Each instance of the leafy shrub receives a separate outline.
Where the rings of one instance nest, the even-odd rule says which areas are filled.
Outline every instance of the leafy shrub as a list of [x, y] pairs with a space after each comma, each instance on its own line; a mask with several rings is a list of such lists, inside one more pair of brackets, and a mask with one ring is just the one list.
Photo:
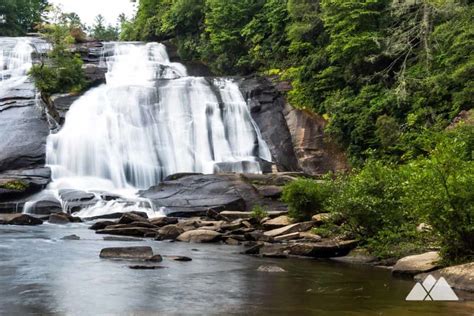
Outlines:
[[268, 216], [268, 212], [266, 209], [259, 205], [257, 205], [253, 207], [251, 213], [251, 217], [260, 221], [264, 218]]
[[452, 131], [442, 134], [442, 138], [428, 158], [419, 160], [410, 164], [411, 177], [407, 189], [407, 194], [404, 203], [423, 216], [427, 217], [429, 223], [440, 237], [443, 257], [446, 262], [458, 262], [474, 260], [474, 163], [473, 159], [474, 149], [474, 126], [464, 126]]
[[411, 220], [410, 214], [405, 211], [401, 199], [404, 193], [403, 188], [403, 184], [406, 178], [406, 174], [395, 167], [384, 165], [381, 162], [369, 161], [361, 171], [345, 178], [338, 179], [338, 184], [340, 188], [338, 193], [331, 196], [328, 202], [327, 207], [328, 211], [341, 213], [346, 218], [346, 227], [357, 236], [362, 239], [370, 238], [375, 236], [382, 230], [395, 228], [401, 226], [403, 223]]
[[82, 68], [83, 63], [78, 55], [74, 54], [69, 51], [69, 45], [74, 43], [74, 38], [70, 35], [70, 31], [68, 26], [60, 24], [49, 25], [44, 27], [43, 31], [46, 37], [53, 46], [51, 50], [48, 54], [48, 63], [43, 62], [32, 67], [29, 73], [33, 78], [38, 89], [43, 95], [43, 97], [48, 97], [54, 93], [77, 92], [81, 91], [86, 85], [85, 77]]
[[300, 178], [286, 185], [283, 190], [282, 196], [282, 200], [289, 205], [289, 216], [297, 220], [309, 220], [311, 216], [320, 212], [323, 210], [323, 204], [331, 192], [331, 188], [325, 183], [319, 183], [315, 180]]

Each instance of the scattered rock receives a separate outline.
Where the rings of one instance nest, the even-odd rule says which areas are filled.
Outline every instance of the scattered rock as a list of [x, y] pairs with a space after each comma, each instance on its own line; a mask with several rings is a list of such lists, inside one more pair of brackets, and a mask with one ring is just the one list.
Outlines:
[[225, 238], [225, 243], [229, 245], [240, 245], [240, 241], [237, 240], [233, 238], [227, 238], [226, 240]]
[[278, 273], [285, 272], [287, 271], [278, 266], [274, 265], [261, 265], [257, 270], [257, 271], [261, 272]]
[[[431, 272], [429, 274], [438, 279], [440, 277], [444, 277], [450, 286], [455, 289], [470, 292], [474, 292], [474, 262], [470, 262], [465, 264], [453, 266]], [[429, 273], [424, 273], [415, 276], [415, 280], [419, 281], [423, 281], [426, 277]]]
[[263, 233], [263, 231], [259, 230], [258, 230], [246, 233], [245, 234], [245, 238], [248, 240], [258, 241], [269, 242], [273, 242], [273, 237], [268, 236]]
[[413, 276], [417, 274], [431, 271], [437, 269], [439, 266], [438, 262], [440, 259], [439, 253], [434, 251], [416, 255], [409, 256], [399, 259], [395, 265], [392, 270], [392, 274], [398, 276]]
[[79, 218], [75, 218], [68, 214], [64, 213], [54, 213], [49, 216], [48, 222], [52, 224], [57, 224], [61, 225], [68, 224], [74, 222], [79, 222], [80, 220]]
[[153, 262], [161, 262], [163, 261], [163, 257], [161, 255], [157, 254], [155, 255], [154, 255], [149, 259], [148, 260], [148, 261]]
[[166, 268], [166, 267], [154, 265], [153, 266], [149, 265], [132, 265], [134, 266], [129, 266], [130, 269], [139, 270], [149, 270], [162, 269]]
[[304, 256], [318, 258], [326, 258], [343, 256], [347, 255], [350, 251], [356, 247], [357, 243], [356, 241], [342, 241], [326, 240], [319, 242], [299, 242], [284, 244], [270, 244], [262, 246], [259, 253], [263, 255], [281, 256], [285, 255]]
[[60, 239], [62, 240], [80, 240], [80, 237], [74, 234], [73, 235], [65, 236]]
[[297, 223], [268, 231], [264, 233], [266, 235], [272, 237], [288, 234], [295, 232], [300, 232], [309, 230], [313, 225], [314, 224], [312, 221]]
[[292, 224], [292, 222], [291, 218], [286, 215], [282, 215], [273, 219], [268, 220], [263, 223], [263, 227], [266, 229], [275, 229], [290, 225]]
[[364, 251], [360, 249], [355, 249], [348, 254], [348, 255], [340, 257], [331, 258], [331, 260], [344, 263], [355, 264], [369, 264], [374, 262], [378, 259], [376, 257], [372, 256], [366, 251]]
[[120, 218], [118, 222], [118, 224], [130, 224], [134, 222], [141, 222], [146, 221], [148, 217], [146, 214], [147, 213], [137, 213], [131, 212], [129, 213], [124, 213]]
[[281, 197], [282, 193], [283, 190], [281, 186], [269, 185], [271, 186], [258, 186], [257, 189], [258, 193], [262, 196], [266, 198], [268, 198], [277, 199]]
[[315, 215], [314, 216], [313, 214], [312, 219], [316, 225], [321, 225], [330, 221], [332, 216], [332, 214], [330, 213], [320, 213]]
[[251, 246], [247, 249], [243, 251], [243, 254], [254, 255], [259, 254], [260, 250], [264, 245], [263, 242], [259, 242], [261, 243], [257, 243]]
[[199, 243], [212, 242], [216, 242], [220, 240], [223, 234], [210, 230], [196, 229], [198, 230], [193, 230], [185, 232], [178, 236], [177, 240], [185, 242], [192, 242]]
[[44, 224], [42, 220], [27, 214], [0, 214], [0, 223], [2, 223], [5, 225], [11, 225], [30, 226], [39, 225]]
[[306, 232], [300, 232], [299, 234], [302, 239], [310, 241], [317, 242], [322, 240], [322, 237], [316, 234], [314, 234], [310, 231]]
[[192, 261], [192, 258], [184, 256], [166, 256], [166, 258], [171, 260], [183, 262], [187, 262]]
[[154, 218], [150, 220], [150, 223], [156, 226], [160, 227], [168, 225], [177, 224], [178, 222], [178, 218], [174, 217], [160, 217], [158, 218]]
[[431, 225], [424, 223], [420, 223], [417, 227], [417, 229], [416, 227], [417, 232], [425, 232], [432, 231], [432, 229]]
[[153, 252], [151, 247], [147, 246], [143, 246], [139, 247], [121, 247], [105, 248], [101, 250], [100, 254], [100, 258], [115, 259], [127, 259], [146, 260], [150, 260], [153, 256]]
[[104, 229], [98, 230], [95, 232], [98, 234], [105, 234], [116, 235], [125, 236], [144, 237], [148, 237], [155, 238], [158, 234], [158, 230], [154, 229], [147, 228], [141, 227], [130, 227], [126, 226], [128, 227], [116, 228], [112, 228], [108, 227]]
[[157, 238], [161, 240], [165, 240], [170, 239], [174, 240], [175, 239], [183, 233], [185, 232], [183, 228], [182, 228], [177, 225], [168, 225], [163, 227], [158, 230], [158, 234], [159, 234]]
[[285, 241], [289, 240], [298, 239], [300, 238], [300, 233], [298, 232], [294, 232], [296, 233], [292, 233], [278, 236], [273, 239], [276, 241]]
[[130, 242], [136, 242], [143, 241], [143, 239], [130, 237], [126, 237], [108, 236], [104, 236], [103, 239], [105, 241], [113, 241]]
[[90, 225], [89, 229], [94, 230], [99, 230], [104, 229], [109, 226], [114, 225], [118, 224], [117, 223], [112, 221], [102, 221], [94, 223], [91, 227]]

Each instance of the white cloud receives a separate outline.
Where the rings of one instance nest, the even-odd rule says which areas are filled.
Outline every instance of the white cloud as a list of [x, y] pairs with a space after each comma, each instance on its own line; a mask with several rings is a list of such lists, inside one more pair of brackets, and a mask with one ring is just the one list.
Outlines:
[[122, 13], [125, 13], [128, 17], [132, 17], [134, 13], [134, 9], [136, 5], [129, 0], [50, 0], [49, 2], [55, 5], [60, 5], [64, 12], [75, 12], [80, 16], [83, 23], [90, 25], [94, 24], [94, 19], [98, 14], [102, 14], [108, 23], [115, 24], [118, 16]]

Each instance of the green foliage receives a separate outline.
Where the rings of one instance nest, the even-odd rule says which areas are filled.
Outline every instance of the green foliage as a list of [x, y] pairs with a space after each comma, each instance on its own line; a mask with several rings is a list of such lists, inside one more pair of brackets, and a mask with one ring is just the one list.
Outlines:
[[45, 26], [43, 30], [45, 36], [52, 43], [52, 48], [48, 55], [48, 62], [35, 65], [31, 68], [29, 74], [33, 77], [36, 86], [45, 99], [55, 93], [78, 92], [85, 88], [86, 84], [84, 74], [82, 68], [83, 63], [80, 57], [70, 52], [69, 45], [74, 42], [74, 38], [71, 36], [69, 26], [64, 24], [51, 24]]
[[266, 209], [259, 205], [257, 205], [253, 207], [251, 213], [251, 218], [253, 218], [259, 221], [260, 221], [266, 217], [268, 217], [268, 212]]
[[474, 260], [474, 140], [474, 125], [460, 127], [453, 131], [442, 134], [440, 140], [427, 159], [420, 159], [411, 163], [409, 167], [411, 175], [404, 203], [411, 206], [412, 210], [426, 217], [433, 228], [441, 237], [442, 253], [445, 260], [450, 262]]
[[392, 230], [402, 225], [403, 223], [412, 222], [416, 225], [410, 213], [406, 212], [401, 199], [404, 193], [404, 188], [402, 184], [405, 182], [408, 175], [395, 167], [384, 165], [380, 162], [374, 161], [369, 161], [362, 170], [347, 178], [340, 180], [340, 188], [338, 194], [331, 196], [327, 204], [327, 210], [343, 214], [346, 219], [346, 227], [357, 236], [362, 239], [372, 238], [378, 234], [381, 230]]
[[20, 36], [24, 35], [28, 32], [34, 32], [37, 24], [41, 23], [44, 19], [44, 14], [48, 6], [48, 0], [2, 0], [0, 3], [0, 36]]
[[0, 183], [0, 188], [9, 190], [22, 191], [26, 190], [28, 188], [28, 184], [23, 181], [19, 180], [14, 180], [1, 184]]
[[284, 187], [281, 200], [288, 204], [289, 208], [289, 216], [297, 220], [310, 220], [312, 215], [322, 212], [324, 202], [329, 195], [332, 188], [328, 185], [324, 183], [319, 183], [309, 179], [301, 178], [292, 182], [291, 182]]

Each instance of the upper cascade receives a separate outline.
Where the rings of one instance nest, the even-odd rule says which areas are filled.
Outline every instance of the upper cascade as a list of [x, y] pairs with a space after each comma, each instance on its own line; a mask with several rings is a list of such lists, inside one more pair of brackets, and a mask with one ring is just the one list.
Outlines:
[[103, 49], [103, 64], [107, 66], [106, 83], [87, 92], [71, 105], [63, 127], [58, 133], [49, 135], [47, 143], [47, 163], [52, 169], [53, 182], [49, 188], [56, 189], [109, 190], [126, 189], [143, 189], [155, 185], [168, 175], [181, 172], [198, 172], [202, 173], [231, 172], [261, 173], [260, 160], [271, 161], [271, 154], [250, 114], [248, 106], [236, 83], [232, 79], [220, 78], [189, 77], [183, 64], [170, 62], [164, 45], [157, 43], [106, 43]]
[[49, 49], [49, 45], [43, 40], [37, 38], [17, 37], [0, 37], [0, 98], [10, 90], [15, 88], [23, 84], [28, 81], [28, 72], [32, 65], [34, 53], [41, 54], [45, 52]]

